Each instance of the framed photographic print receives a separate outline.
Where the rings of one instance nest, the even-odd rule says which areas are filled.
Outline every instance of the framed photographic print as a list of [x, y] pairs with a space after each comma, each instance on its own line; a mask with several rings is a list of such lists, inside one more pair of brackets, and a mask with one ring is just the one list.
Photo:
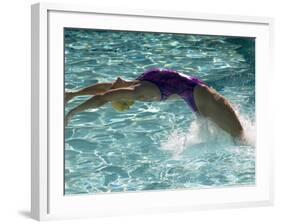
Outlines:
[[190, 209], [197, 209], [269, 205], [273, 203], [272, 145], [270, 134], [270, 106], [268, 101], [270, 78], [273, 74], [271, 62], [273, 19], [267, 18], [175, 12], [116, 9], [98, 9], [94, 7], [41, 3], [32, 5], [32, 186], [31, 210], [32, 217], [39, 220], [86, 217], [110, 216], [142, 213], [184, 211]]

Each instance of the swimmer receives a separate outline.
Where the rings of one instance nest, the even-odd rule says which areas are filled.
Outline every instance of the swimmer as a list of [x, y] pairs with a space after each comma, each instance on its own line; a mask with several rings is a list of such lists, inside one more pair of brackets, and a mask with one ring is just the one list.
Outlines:
[[155, 68], [146, 71], [134, 80], [124, 80], [119, 77], [113, 82], [103, 83], [98, 83], [88, 87], [72, 92], [65, 92], [65, 102], [67, 102], [74, 97], [84, 95], [93, 95], [93, 97], [69, 111], [65, 119], [65, 126], [68, 122], [76, 113], [92, 108], [98, 108], [109, 102], [111, 103], [112, 107], [119, 111], [124, 111], [129, 109], [134, 103], [134, 101], [161, 101], [178, 97], [183, 99], [197, 115], [205, 117], [211, 120], [221, 128], [235, 138], [243, 138], [243, 128], [238, 117], [230, 103], [222, 96], [212, 88], [198, 78], [181, 73], [171, 69]]

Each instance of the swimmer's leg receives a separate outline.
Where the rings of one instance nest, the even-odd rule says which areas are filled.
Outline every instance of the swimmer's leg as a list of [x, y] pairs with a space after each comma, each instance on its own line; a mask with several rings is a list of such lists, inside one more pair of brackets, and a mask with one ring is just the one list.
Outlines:
[[243, 128], [239, 119], [237, 115], [229, 102], [222, 96], [213, 89], [209, 87], [201, 85], [197, 85], [194, 90], [194, 94], [195, 102], [200, 114], [210, 119], [214, 122], [221, 128], [230, 134], [235, 138], [243, 138]]
[[105, 92], [111, 88], [113, 84], [111, 83], [98, 83], [81, 89], [76, 91], [70, 92], [65, 92], [64, 95], [65, 103], [66, 103], [73, 98], [77, 96], [86, 95], [96, 95], [101, 94]]

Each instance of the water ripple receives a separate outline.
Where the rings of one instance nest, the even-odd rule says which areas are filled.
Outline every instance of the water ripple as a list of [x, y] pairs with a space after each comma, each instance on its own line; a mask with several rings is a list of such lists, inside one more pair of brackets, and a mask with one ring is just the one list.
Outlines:
[[[98, 109], [91, 109], [78, 114], [69, 123], [65, 130], [65, 194], [88, 194], [102, 192], [134, 191], [168, 189], [217, 187], [246, 185], [255, 183], [255, 149], [254, 144], [246, 145], [236, 145], [227, 134], [217, 129], [214, 125], [198, 121], [182, 100], [159, 102], [137, 102], [127, 111], [123, 113], [117, 112], [108, 104]], [[99, 82], [109, 82], [120, 76], [126, 79], [134, 79], [146, 69], [154, 67], [169, 67], [184, 73], [198, 76], [230, 100], [243, 118], [243, 122], [250, 136], [254, 136], [255, 106], [255, 67], [254, 54], [255, 44], [254, 39], [248, 38], [152, 33], [99, 31], [83, 29], [65, 29], [65, 87], [67, 91], [74, 90]], [[72, 99], [65, 107], [66, 112], [88, 99], [88, 95]]]

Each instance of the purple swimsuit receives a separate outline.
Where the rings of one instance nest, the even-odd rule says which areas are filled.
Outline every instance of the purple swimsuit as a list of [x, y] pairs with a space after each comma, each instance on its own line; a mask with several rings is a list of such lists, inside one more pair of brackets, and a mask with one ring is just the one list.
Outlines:
[[173, 94], [177, 94], [183, 98], [187, 104], [191, 107], [194, 112], [198, 112], [195, 102], [193, 94], [193, 90], [196, 85], [200, 84], [204, 84], [204, 82], [194, 77], [186, 75], [170, 69], [154, 68], [146, 71], [137, 78], [137, 80], [149, 81], [157, 85], [161, 93], [161, 100], [165, 100]]

